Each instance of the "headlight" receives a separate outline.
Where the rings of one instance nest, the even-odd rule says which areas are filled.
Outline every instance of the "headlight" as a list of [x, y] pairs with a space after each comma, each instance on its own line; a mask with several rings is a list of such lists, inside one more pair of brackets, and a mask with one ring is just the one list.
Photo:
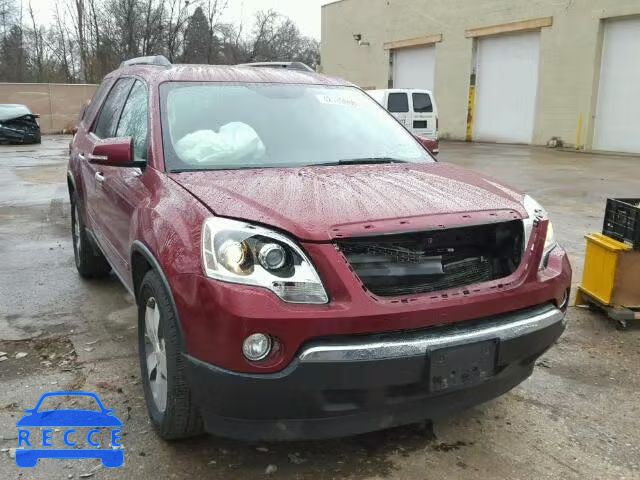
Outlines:
[[204, 222], [202, 233], [202, 246], [203, 266], [206, 275], [215, 279], [235, 283], [257, 286], [269, 289], [287, 303], [323, 304], [328, 302], [328, 297], [320, 279], [311, 262], [304, 253], [292, 240], [274, 231], [244, 222], [221, 218], [211, 217]]
[[[525, 248], [528, 246], [534, 223], [541, 220], [548, 220], [549, 218], [547, 212], [538, 202], [528, 195], [524, 196], [523, 204], [528, 214], [528, 218], [524, 220], [525, 240]], [[553, 226], [549, 219], [543, 254], [541, 261], [540, 268], [545, 268], [550, 252], [558, 245], [555, 236]]]

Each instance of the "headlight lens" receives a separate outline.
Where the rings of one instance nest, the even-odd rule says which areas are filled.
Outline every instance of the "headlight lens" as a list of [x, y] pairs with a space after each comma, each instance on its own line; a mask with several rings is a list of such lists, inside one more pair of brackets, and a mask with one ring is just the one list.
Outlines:
[[305, 254], [292, 240], [274, 231], [244, 222], [221, 218], [212, 217], [204, 221], [202, 235], [202, 251], [204, 272], [207, 276], [224, 281], [268, 288], [286, 302], [292, 303], [323, 304], [328, 302], [328, 296], [315, 269]]
[[540, 268], [544, 268], [549, 254], [557, 245], [553, 225], [549, 219], [547, 211], [534, 199], [528, 195], [524, 196], [523, 204], [528, 214], [528, 218], [524, 220], [525, 240], [525, 248], [528, 246], [534, 223], [541, 220], [549, 220], [547, 230], [545, 241], [544, 250], [540, 265]]

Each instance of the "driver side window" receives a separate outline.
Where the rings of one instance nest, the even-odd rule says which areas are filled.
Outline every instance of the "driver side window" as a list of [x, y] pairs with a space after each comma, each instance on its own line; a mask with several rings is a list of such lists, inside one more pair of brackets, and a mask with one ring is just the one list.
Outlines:
[[115, 128], [118, 123], [123, 104], [131, 88], [133, 81], [131, 78], [122, 78], [118, 80], [110, 91], [103, 105], [93, 130], [93, 134], [102, 139], [114, 137], [115, 133]]
[[134, 145], [134, 156], [136, 160], [147, 160], [148, 120], [148, 99], [147, 90], [144, 84], [140, 81], [136, 80], [122, 111], [115, 135], [117, 137], [132, 137]]

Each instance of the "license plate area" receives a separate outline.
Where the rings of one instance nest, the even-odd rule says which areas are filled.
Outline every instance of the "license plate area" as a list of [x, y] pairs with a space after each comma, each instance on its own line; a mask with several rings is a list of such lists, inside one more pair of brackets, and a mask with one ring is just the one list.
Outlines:
[[496, 360], [497, 340], [479, 342], [434, 350], [429, 353], [430, 363], [430, 392], [439, 392], [469, 387], [480, 383], [494, 375], [496, 366]]

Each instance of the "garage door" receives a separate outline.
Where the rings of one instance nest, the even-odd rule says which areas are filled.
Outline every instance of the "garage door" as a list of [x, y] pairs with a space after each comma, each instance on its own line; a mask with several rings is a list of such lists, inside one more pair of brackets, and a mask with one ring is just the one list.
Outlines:
[[478, 41], [475, 121], [474, 126], [474, 140], [509, 143], [531, 143], [533, 134], [537, 97], [539, 57], [539, 32], [528, 32], [502, 36], [482, 38]]
[[606, 21], [605, 28], [599, 90], [595, 122], [594, 149], [601, 150], [640, 153], [640, 18]]
[[435, 46], [423, 47], [395, 50], [393, 60], [393, 88], [413, 88], [433, 90], [434, 81], [435, 59]]

